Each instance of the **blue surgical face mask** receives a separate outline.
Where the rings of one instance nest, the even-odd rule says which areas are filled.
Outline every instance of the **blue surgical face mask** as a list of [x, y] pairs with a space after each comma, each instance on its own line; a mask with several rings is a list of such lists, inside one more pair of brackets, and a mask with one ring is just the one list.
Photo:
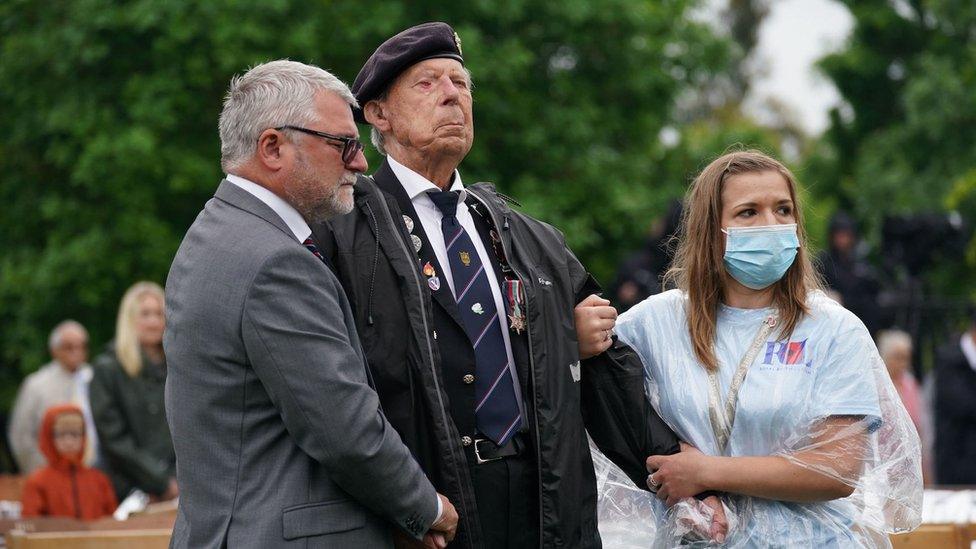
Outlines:
[[731, 227], [722, 231], [727, 235], [724, 259], [724, 263], [729, 274], [736, 280], [748, 288], [759, 290], [766, 288], [781, 279], [792, 264], [797, 254], [799, 243], [795, 223], [778, 225], [747, 227]]

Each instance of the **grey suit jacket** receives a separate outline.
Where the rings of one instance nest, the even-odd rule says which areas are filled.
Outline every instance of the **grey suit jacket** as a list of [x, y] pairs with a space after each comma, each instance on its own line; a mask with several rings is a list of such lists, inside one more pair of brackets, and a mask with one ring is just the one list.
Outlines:
[[167, 328], [164, 343], [169, 368], [166, 389], [166, 410], [176, 452], [180, 502], [171, 547], [390, 547], [393, 523], [420, 539], [438, 513], [436, 492], [381, 411], [377, 396], [367, 383], [366, 366], [346, 296], [331, 271], [295, 239], [294, 235], [272, 209], [239, 187], [224, 181], [189, 229], [174, 260], [166, 284]]

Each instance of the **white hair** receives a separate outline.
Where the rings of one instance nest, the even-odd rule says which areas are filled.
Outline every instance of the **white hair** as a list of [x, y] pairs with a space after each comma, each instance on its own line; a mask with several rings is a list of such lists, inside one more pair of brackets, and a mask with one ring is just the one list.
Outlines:
[[[381, 155], [386, 156], [387, 154], [385, 147], [385, 137], [375, 126], [371, 126], [370, 136], [372, 144]], [[471, 73], [465, 66], [464, 71], [467, 77], [469, 88], [473, 93], [474, 85]], [[384, 101], [387, 99], [390, 87], [394, 84], [390, 84], [379, 96], [373, 100]]]
[[48, 341], [48, 347], [49, 351], [53, 351], [60, 347], [64, 332], [70, 329], [74, 329], [80, 332], [87, 341], [88, 337], [88, 333], [82, 324], [74, 320], [68, 319], [57, 324], [50, 334]]
[[372, 144], [381, 155], [386, 156], [387, 154], [385, 147], [385, 139], [381, 132], [374, 126], [371, 126], [370, 135]]
[[911, 336], [906, 331], [895, 329], [881, 331], [878, 335], [878, 339], [877, 346], [881, 357], [885, 358], [893, 351], [898, 348], [904, 348], [911, 351], [913, 345]]
[[357, 106], [356, 100], [346, 84], [330, 73], [318, 67], [288, 60], [277, 60], [254, 66], [242, 75], [235, 76], [231, 81], [219, 121], [219, 132], [221, 143], [221, 165], [226, 173], [239, 167], [255, 154], [258, 136], [265, 130], [285, 125], [306, 126], [316, 121], [314, 98], [317, 92], [324, 91], [336, 94], [353, 107]]

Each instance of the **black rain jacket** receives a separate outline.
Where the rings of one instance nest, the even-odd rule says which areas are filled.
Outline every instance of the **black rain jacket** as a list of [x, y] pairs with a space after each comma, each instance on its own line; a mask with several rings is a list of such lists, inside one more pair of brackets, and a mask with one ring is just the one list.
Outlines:
[[[526, 405], [538, 473], [540, 547], [600, 548], [601, 544], [597, 525], [595, 477], [584, 424], [601, 450], [628, 474], [638, 486], [644, 487], [646, 456], [678, 452], [677, 438], [646, 402], [640, 360], [628, 347], [618, 344], [609, 352], [582, 365], [581, 376], [572, 373], [580, 364], [574, 321], [574, 306], [599, 287], [565, 244], [563, 235], [551, 226], [514, 210], [490, 183], [479, 183], [466, 187], [470, 197], [487, 208], [509, 263], [524, 286], [530, 359], [528, 376], [530, 390]], [[451, 547], [482, 548], [476, 503], [460, 435], [451, 417], [441, 367], [442, 360], [432, 325], [432, 299], [396, 199], [376, 185], [372, 178], [361, 176], [355, 188], [353, 212], [313, 227], [313, 237], [330, 261], [349, 297], [367, 359], [384, 412], [438, 490], [452, 501], [460, 516], [459, 531]], [[385, 164], [376, 176], [394, 177]]]

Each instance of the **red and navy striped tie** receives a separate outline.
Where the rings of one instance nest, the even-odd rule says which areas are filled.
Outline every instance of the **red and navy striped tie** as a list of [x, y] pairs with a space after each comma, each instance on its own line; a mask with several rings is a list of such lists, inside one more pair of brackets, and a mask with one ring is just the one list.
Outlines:
[[326, 266], [331, 268], [330, 262], [326, 259], [324, 255], [320, 252], [312, 238], [308, 236], [302, 244], [316, 257], [323, 262]]
[[441, 225], [454, 284], [455, 297], [464, 329], [472, 344], [476, 359], [475, 381], [476, 402], [475, 413], [478, 430], [500, 446], [504, 446], [523, 423], [516, 398], [516, 387], [505, 346], [501, 325], [488, 277], [492, 272], [487, 271], [469, 236], [456, 217], [459, 196], [457, 192], [429, 192], [431, 199], [443, 213]]

